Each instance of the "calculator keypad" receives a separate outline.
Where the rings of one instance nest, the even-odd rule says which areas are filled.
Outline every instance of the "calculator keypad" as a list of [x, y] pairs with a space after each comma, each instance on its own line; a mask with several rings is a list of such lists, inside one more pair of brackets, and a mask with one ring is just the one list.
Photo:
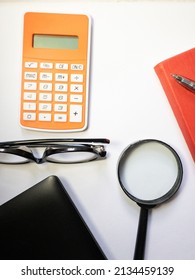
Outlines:
[[78, 63], [66, 62], [34, 61], [29, 60], [24, 62], [23, 72], [24, 72], [22, 83], [23, 83], [22, 93], [21, 116], [21, 124], [26, 127], [37, 129], [56, 130], [62, 131], [71, 130], [81, 130], [85, 126], [86, 110], [86, 64], [82, 61]]

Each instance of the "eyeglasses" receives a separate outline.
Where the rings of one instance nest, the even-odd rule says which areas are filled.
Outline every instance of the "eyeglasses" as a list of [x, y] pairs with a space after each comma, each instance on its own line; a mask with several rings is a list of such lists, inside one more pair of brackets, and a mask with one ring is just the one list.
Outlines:
[[[0, 163], [7, 164], [22, 164], [32, 162], [39, 164], [46, 162], [61, 163], [61, 164], [80, 163], [87, 162], [98, 159], [102, 159], [106, 158], [106, 151], [104, 145], [100, 144], [108, 144], [111, 142], [107, 139], [103, 138], [96, 138], [92, 139], [88, 138], [86, 139], [58, 138], [54, 139], [42, 139], [24, 140], [18, 141], [0, 142]], [[33, 152], [31, 148], [44, 148], [43, 152], [42, 157], [36, 157]]]

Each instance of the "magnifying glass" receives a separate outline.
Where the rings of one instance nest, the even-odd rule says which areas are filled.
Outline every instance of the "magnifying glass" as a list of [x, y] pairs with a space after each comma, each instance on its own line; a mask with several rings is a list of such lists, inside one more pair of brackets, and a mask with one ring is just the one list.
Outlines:
[[140, 260], [144, 259], [144, 253], [147, 228], [148, 210], [170, 199], [177, 191], [180, 187], [183, 175], [183, 169], [181, 161], [175, 150], [167, 144], [161, 141], [153, 139], [145, 139], [147, 140], [142, 140], [128, 146], [122, 153], [119, 159], [117, 172], [120, 185], [128, 197], [134, 201], [141, 207], [136, 242], [134, 256], [134, 260]]

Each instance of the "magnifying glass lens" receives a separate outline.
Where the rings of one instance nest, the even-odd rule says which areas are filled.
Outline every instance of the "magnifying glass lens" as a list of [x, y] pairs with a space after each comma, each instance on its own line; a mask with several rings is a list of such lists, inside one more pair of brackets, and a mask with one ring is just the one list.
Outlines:
[[165, 145], [162, 145], [162, 143], [157, 141], [153, 141], [149, 142], [146, 142], [136, 146], [132, 149], [127, 149], [123, 154], [123, 158], [120, 163], [120, 179], [122, 184], [128, 193], [132, 196], [139, 200], [149, 201], [158, 199], [163, 196], [170, 191], [174, 185], [178, 177], [178, 161], [174, 154], [172, 150]]

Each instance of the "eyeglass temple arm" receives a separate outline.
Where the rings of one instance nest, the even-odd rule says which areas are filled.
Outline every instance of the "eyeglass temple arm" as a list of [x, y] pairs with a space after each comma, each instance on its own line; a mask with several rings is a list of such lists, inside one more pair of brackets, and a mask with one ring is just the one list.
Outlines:
[[36, 139], [24, 140], [12, 141], [0, 142], [0, 147], [18, 146], [36, 144], [42, 144], [57, 143], [61, 142], [68, 143], [98, 143], [109, 144], [110, 142], [110, 140], [105, 138], [51, 138], [49, 139]]

